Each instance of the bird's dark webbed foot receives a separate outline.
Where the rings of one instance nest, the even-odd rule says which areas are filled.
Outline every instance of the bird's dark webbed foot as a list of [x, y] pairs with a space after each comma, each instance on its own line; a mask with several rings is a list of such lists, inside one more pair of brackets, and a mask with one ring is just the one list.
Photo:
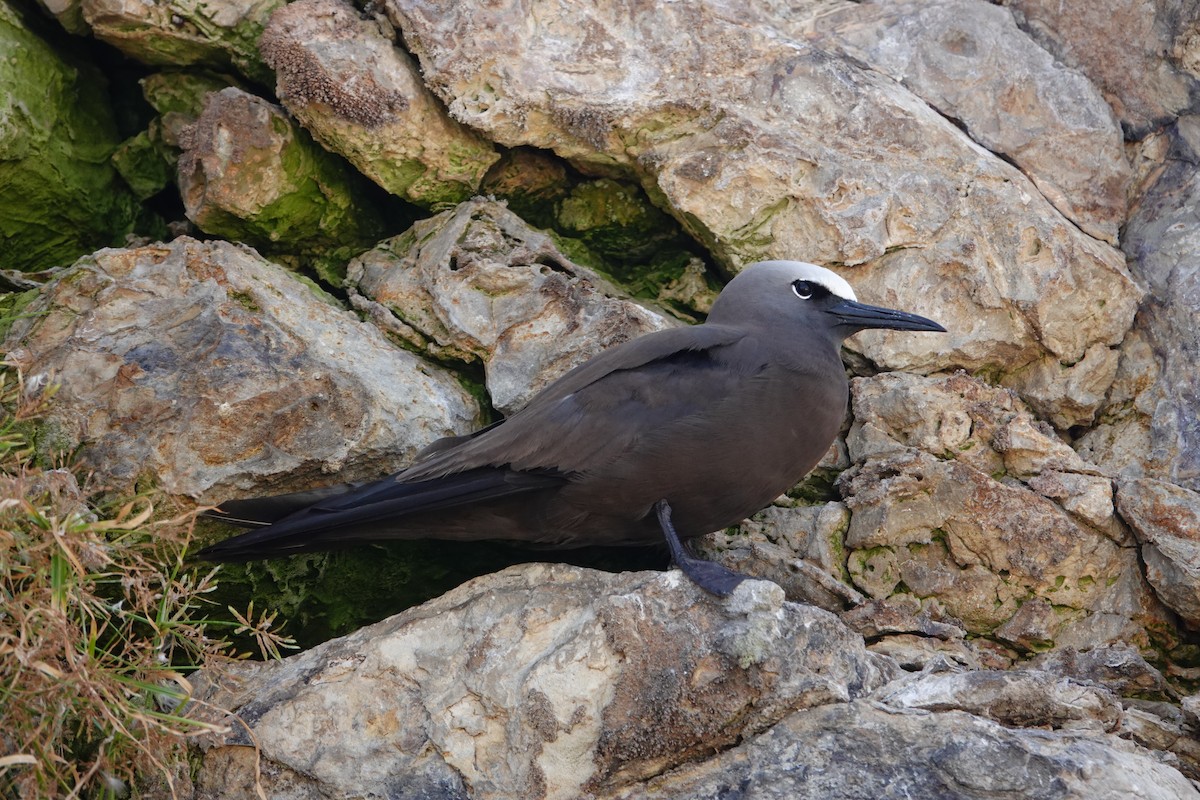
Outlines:
[[669, 504], [664, 498], [655, 504], [654, 509], [671, 553], [673, 562], [697, 585], [709, 593], [722, 597], [728, 596], [747, 577], [713, 562], [694, 556], [680, 539], [671, 520], [671, 509]]

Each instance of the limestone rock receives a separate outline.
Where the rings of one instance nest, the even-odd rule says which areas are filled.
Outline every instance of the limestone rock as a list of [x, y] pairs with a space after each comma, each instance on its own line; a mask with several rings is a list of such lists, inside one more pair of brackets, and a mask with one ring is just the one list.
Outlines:
[[967, 464], [984, 474], [1000, 476], [1008, 474], [1024, 479], [1048, 470], [1085, 474], [1097, 471], [1033, 417], [1015, 395], [960, 372], [950, 376], [924, 378], [896, 372], [852, 381], [853, 408], [856, 422], [847, 440], [852, 460], [858, 461], [910, 447]]
[[724, 602], [706, 595], [676, 572], [611, 575], [572, 567], [529, 564], [478, 579], [424, 605], [279, 663], [239, 663], [199, 677], [198, 707], [227, 709], [241, 721], [219, 740], [205, 745], [193, 797], [214, 798], [369, 796], [385, 794], [472, 798], [593, 798], [706, 797], [807, 798], [915, 797], [1198, 798], [1200, 794], [1175, 768], [1120, 736], [1172, 753], [1184, 769], [1192, 769], [1186, 717], [1167, 708], [1124, 708], [1108, 690], [1042, 670], [961, 671], [939, 664], [917, 674], [900, 674], [889, 659], [873, 655], [830, 614], [784, 601], [778, 586], [749, 580]]
[[[1161, 375], [1161, 363], [1149, 341], [1143, 323], [1150, 315], [1144, 311], [1135, 322], [1135, 326], [1121, 346], [1116, 378], [1099, 413], [1096, 426], [1082, 433], [1072, 444], [1084, 459], [1101, 466], [1108, 472], [1128, 477], [1149, 476], [1166, 478], [1172, 475], [1173, 465], [1180, 456], [1180, 441], [1177, 434], [1178, 416], [1168, 399], [1165, 389], [1168, 379]], [[1151, 298], [1146, 305], [1155, 303]]]
[[1111, 732], [1117, 728], [1122, 714], [1121, 704], [1110, 691], [1066, 678], [1058, 678], [1043, 672], [1027, 670], [976, 670], [972, 671], [952, 671], [903, 677], [876, 694], [876, 699], [887, 706], [940, 712], [958, 710], [997, 721], [1010, 727], [1029, 727], [1090, 729]]
[[1003, 0], [1013, 11], [1019, 23], [1060, 62], [1083, 71], [1103, 93], [1132, 139], [1140, 138], [1189, 107], [1200, 70], [1198, 39], [1200, 7], [1194, 0], [1155, 0], [1134, 5], [1120, 0], [1102, 0], [1085, 4], [1062, 3], [1055, 0]]
[[0, 5], [0, 239], [0, 257], [5, 268], [32, 271], [65, 265], [96, 248], [116, 244], [133, 228], [136, 210], [133, 196], [121, 182], [109, 159], [120, 141], [112, 112], [105, 102], [105, 80], [98, 70], [61, 53], [34, 34], [11, 4]]
[[574, 798], [629, 784], [758, 733], [794, 710], [848, 702], [880, 686], [894, 674], [894, 665], [865, 651], [860, 640], [826, 612], [784, 602], [780, 589], [766, 582], [745, 582], [728, 601], [715, 601], [676, 572], [608, 574], [568, 567], [530, 564], [478, 579], [422, 606], [280, 662], [235, 665], [212, 682], [203, 699], [238, 713], [246, 725], [206, 752], [197, 782], [197, 798], [253, 798], [253, 783], [237, 786], [252, 740], [260, 749], [267, 796], [315, 797], [387, 794], [503, 798]]
[[170, 66], [197, 65], [219, 68], [233, 67], [249, 78], [265, 83], [269, 82], [270, 72], [262, 63], [257, 50], [257, 41], [271, 12], [285, 4], [286, 0], [174, 0], [148, 3], [136, 0], [81, 0], [82, 16], [97, 38], [117, 48], [127, 56], [147, 64]]
[[1200, 741], [1197, 737], [1198, 729], [1187, 720], [1176, 705], [1162, 702], [1131, 702], [1123, 716], [1119, 735], [1153, 751], [1158, 751], [1163, 762], [1171, 764], [1196, 785], [1200, 778]]
[[1103, 686], [1121, 696], [1131, 696], [1164, 700], [1174, 696], [1162, 673], [1147, 662], [1134, 646], [1121, 642], [1114, 642], [1083, 649], [1063, 648], [1037, 656], [1029, 662], [1030, 667], [1054, 674]]
[[277, 253], [307, 255], [323, 278], [340, 285], [343, 265], [350, 257], [376, 242], [383, 232], [383, 218], [362, 190], [367, 182], [321, 148], [278, 107], [232, 86], [207, 97], [203, 112], [181, 141], [184, 150], [179, 162], [179, 185], [188, 218], [206, 233], [243, 241]]
[[443, 106], [426, 90], [415, 62], [373, 22], [348, 3], [337, 0], [299, 0], [275, 11], [259, 43], [264, 59], [275, 70], [279, 100], [323, 146], [346, 157], [359, 170], [389, 192], [425, 207], [444, 207], [467, 199], [476, 192], [486, 171], [500, 157], [491, 145], [447, 115]]
[[1191, 628], [1200, 628], [1200, 494], [1169, 483], [1147, 479], [1140, 479], [1120, 484], [1117, 497], [1121, 515], [1130, 525], [1141, 544], [1147, 578], [1160, 598], [1181, 616]]
[[947, 615], [957, 618], [968, 632], [993, 635], [1027, 653], [1055, 646], [1086, 646], [1125, 639], [1144, 647], [1169, 624], [1169, 614], [1158, 603], [1143, 580], [1134, 543], [1114, 513], [1111, 482], [1034, 419], [1013, 394], [963, 374], [926, 378], [896, 373], [852, 381], [855, 422], [846, 440], [855, 466], [839, 479], [852, 515], [845, 536], [848, 570], [855, 587], [871, 598], [892, 600], [906, 593], [936, 599]]
[[[613, 2], [455, 3], [390, 0], [384, 6], [421, 62], [426, 81], [454, 116], [506, 146], [529, 145], [552, 150], [587, 171], [631, 176], [731, 270], [768, 255], [844, 265], [846, 276], [869, 302], [917, 310], [946, 324], [948, 336], [864, 333], [854, 343], [875, 366], [928, 372], [956, 366], [1012, 374], [1041, 363], [1036, 385], [1019, 387], [1040, 399], [1080, 394], [1086, 406], [1061, 422], [1090, 423], [1089, 400], [1112, 374], [1112, 358], [1084, 358], [1093, 348], [1117, 346], [1130, 326], [1141, 292], [1129, 277], [1119, 252], [1080, 231], [1057, 212], [1026, 176], [982, 148], [902, 86], [846, 57], [780, 32], [767, 9], [714, 2], [680, 3], [634, 9]], [[533, 15], [537, 26], [520, 23]]]
[[1140, 749], [1113, 736], [1090, 733], [1015, 729], [959, 711], [932, 713], [906, 712], [865, 699], [849, 703], [829, 705], [792, 714], [767, 732], [700, 764], [689, 765], [605, 798], [624, 800], [665, 797], [752, 797], [756, 800], [860, 800], [865, 797], [917, 797], [941, 800], [969, 797], [984, 800], [1018, 797], [1056, 798], [1060, 800], [1124, 800], [1133, 796], [1150, 800], [1181, 800], [1200, 796], [1184, 775]]
[[361, 480], [395, 470], [436, 437], [466, 433], [477, 423], [478, 408], [450, 374], [392, 346], [378, 331], [330, 302], [322, 293], [248, 249], [223, 242], [204, 243], [184, 238], [128, 250], [104, 250], [84, 259], [49, 285], [10, 331], [3, 348], [33, 386], [60, 385], [42, 438], [68, 451], [82, 445], [81, 456], [100, 481], [126, 490], [144, 474], [170, 493], [212, 503], [236, 495], [298, 489], [333, 481], [327, 474], [348, 465], [340, 480]]
[[1124, 347], [1117, 377], [1100, 418], [1101, 426], [1083, 436], [1077, 446], [1093, 460], [1132, 477], [1143, 476], [1165, 480], [1200, 491], [1200, 420], [1196, 413], [1196, 398], [1200, 390], [1200, 329], [1195, 322], [1200, 308], [1200, 270], [1196, 256], [1200, 251], [1200, 230], [1196, 211], [1200, 198], [1200, 177], [1195, 166], [1200, 162], [1200, 116], [1183, 117], [1169, 132], [1171, 148], [1154, 181], [1136, 205], [1127, 226], [1124, 245], [1133, 271], [1148, 287], [1149, 295], [1135, 323], [1135, 330]]
[[476, 199], [433, 217], [353, 260], [349, 270], [353, 301], [383, 327], [438, 356], [485, 363], [487, 389], [494, 407], [510, 414], [557, 377], [611, 345], [678, 323], [633, 301], [597, 273], [569, 260], [546, 234], [536, 231], [495, 201]]
[[720, 531], [693, 541], [689, 544], [697, 555], [715, 560], [735, 571], [773, 581], [782, 587], [790, 600], [812, 603], [829, 611], [841, 611], [847, 604], [860, 604], [864, 598], [843, 580], [844, 535], [850, 516], [843, 503], [831, 502], [819, 505], [786, 507], [774, 505], [756, 514], [732, 533]]
[[1014, 162], [1056, 208], [1089, 234], [1113, 244], [1125, 219], [1126, 193], [1131, 179], [1120, 126], [1102, 96], [1083, 75], [1064, 66], [1017, 28], [1008, 9], [977, 0], [908, 0], [901, 2], [855, 4], [816, 19], [821, 44], [833, 44], [897, 80], [945, 116], [960, 122], [974, 141]]
[[85, 36], [89, 34], [90, 30], [82, 15], [81, 0], [39, 0], [38, 4], [57, 19], [64, 29], [74, 34]]

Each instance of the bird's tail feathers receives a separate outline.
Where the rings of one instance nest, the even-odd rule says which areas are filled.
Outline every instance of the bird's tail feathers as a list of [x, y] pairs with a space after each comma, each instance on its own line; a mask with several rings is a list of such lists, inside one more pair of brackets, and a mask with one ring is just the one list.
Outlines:
[[250, 528], [264, 527], [276, 523], [296, 512], [325, 500], [347, 494], [363, 484], [357, 483], [346, 483], [299, 492], [265, 497], [223, 501], [219, 506], [211, 510], [203, 512], [202, 516], [213, 518], [232, 525]]
[[423, 538], [404, 518], [416, 514], [440, 511], [562, 485], [567, 480], [565, 476], [550, 472], [524, 472], [501, 468], [482, 468], [426, 481], [407, 483], [399, 481], [394, 477], [357, 487], [339, 494], [324, 491], [325, 499], [297, 506], [293, 495], [227, 503], [220, 506], [227, 514], [217, 516], [256, 529], [217, 543], [196, 553], [195, 558], [213, 561], [243, 561], [317, 550], [327, 550], [365, 542], [402, 538]]

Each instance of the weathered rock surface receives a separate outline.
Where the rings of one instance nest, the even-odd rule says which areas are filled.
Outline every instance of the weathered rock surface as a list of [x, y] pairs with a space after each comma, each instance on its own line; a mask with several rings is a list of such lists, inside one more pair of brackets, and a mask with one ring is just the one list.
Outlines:
[[1019, 658], [1056, 647], [1087, 650], [1107, 643], [1130, 642], [1150, 653], [1179, 644], [1169, 603], [1164, 606], [1143, 575], [1137, 541], [1115, 509], [1113, 479], [1080, 457], [1012, 393], [964, 374], [924, 377], [892, 373], [852, 381], [853, 423], [846, 437], [849, 459], [839, 460], [836, 447], [828, 460], [845, 501], [796, 506], [786, 498], [734, 531], [706, 536], [696, 549], [732, 568], [778, 582], [790, 597], [837, 612], [879, 652], [891, 655], [907, 667], [920, 668], [940, 658], [971, 667], [1009, 665]]
[[744, 797], [756, 800], [860, 800], [865, 797], [917, 797], [942, 800], [1030, 797], [1081, 800], [1122, 800], [1133, 797], [1161, 800], [1200, 797], [1191, 783], [1175, 769], [1114, 736], [1014, 729], [958, 711], [919, 713], [899, 711], [866, 699], [849, 703], [828, 705], [791, 715], [769, 731], [702, 764], [687, 766], [611, 797], [623, 800], [665, 797], [715, 798]]
[[756, 514], [733, 533], [722, 531], [711, 534], [691, 543], [692, 548], [698, 555], [716, 560], [735, 571], [773, 581], [781, 586], [789, 599], [811, 603], [833, 612], [841, 611], [847, 604], [860, 604], [864, 597], [842, 580], [844, 568], [844, 534], [850, 519], [849, 510], [840, 502], [829, 502], [824, 504], [791, 506], [773, 505]]
[[1030, 667], [1104, 687], [1122, 697], [1136, 697], [1165, 700], [1174, 696], [1162, 673], [1147, 662], [1135, 647], [1122, 641], [1082, 649], [1062, 648], [1037, 656], [1029, 662]]
[[1057, 209], [1089, 234], [1113, 244], [1124, 221], [1130, 175], [1119, 124], [1101, 95], [1083, 75], [1065, 67], [1017, 27], [1008, 9], [976, 0], [908, 0], [901, 2], [851, 4], [841, 10], [817, 17], [813, 24], [820, 35], [819, 44], [837, 46], [900, 82], [945, 116], [961, 123], [974, 141], [1014, 162]]
[[1200, 494], [1169, 483], [1146, 479], [1141, 479], [1119, 484], [1118, 503], [1122, 517], [1129, 523], [1140, 543], [1147, 579], [1163, 602], [1177, 612], [1192, 629], [1200, 628]]
[[[1170, 616], [1143, 579], [1135, 542], [1114, 511], [1112, 482], [1035, 419], [1016, 396], [965, 374], [925, 378], [895, 373], [852, 381], [854, 423], [846, 439], [853, 467], [838, 479], [850, 517], [843, 527], [828, 525], [822, 549], [841, 558], [832, 562], [788, 541], [785, 526], [764, 536], [791, 558], [806, 558], [834, 580], [846, 581], [875, 605], [852, 612], [847, 621], [869, 637], [911, 633], [950, 641], [965, 633], [992, 637], [1025, 654], [1064, 645], [1084, 648], [1105, 642], [1128, 641], [1145, 648], [1170, 625]], [[951, 643], [947, 650], [963, 663], [990, 663], [991, 656]], [[904, 656], [906, 663], [920, 662], [948, 648], [939, 644], [920, 657], [913, 651]], [[860, 604], [852, 595], [833, 589], [834, 603]], [[767, 512], [787, 519], [792, 509]], [[797, 595], [823, 602], [800, 588]]]
[[940, 712], [958, 710], [993, 720], [1010, 727], [1070, 728], [1112, 732], [1118, 727], [1123, 708], [1115, 695], [1106, 689], [1036, 671], [1016, 670], [1008, 671], [976, 670], [972, 671], [949, 671], [903, 677], [876, 693], [875, 698], [885, 705], [897, 708]]
[[1134, 333], [1122, 349], [1122, 360], [1097, 428], [1082, 436], [1077, 446], [1089, 459], [1132, 477], [1143, 475], [1166, 480], [1200, 491], [1200, 417], [1196, 412], [1200, 390], [1200, 327], [1196, 323], [1200, 307], [1200, 219], [1196, 211], [1200, 198], [1200, 117], [1186, 116], [1168, 131], [1169, 151], [1154, 173], [1155, 177], [1135, 206], [1126, 230], [1125, 246], [1131, 268], [1150, 291], [1136, 321]]
[[139, 81], [145, 99], [160, 115], [151, 119], [146, 129], [122, 143], [112, 158], [114, 166], [140, 199], [150, 198], [172, 184], [177, 184], [177, 166], [181, 149], [180, 141], [187, 138], [188, 132], [203, 111], [207, 95], [236, 84], [232, 77], [204, 72], [189, 73], [173, 71], [164, 71], [147, 76]]
[[499, 157], [492, 145], [450, 118], [422, 82], [417, 65], [374, 20], [364, 18], [356, 8], [340, 0], [301, 0], [276, 10], [263, 34], [260, 47], [266, 62], [275, 70], [277, 91], [282, 103], [325, 147], [342, 155], [387, 191], [426, 207], [444, 207], [467, 199], [475, 193], [486, 171]]
[[630, 299], [597, 273], [573, 262], [557, 248], [549, 236], [534, 229], [498, 203], [478, 198], [417, 224], [413, 228], [355, 259], [348, 268], [354, 303], [380, 325], [438, 357], [484, 362], [488, 392], [493, 406], [508, 415], [554, 379], [609, 346], [678, 323]]
[[179, 186], [188, 218], [204, 232], [247, 242], [274, 252], [312, 254], [319, 273], [333, 284], [339, 284], [345, 261], [378, 240], [383, 231], [383, 219], [362, 190], [366, 181], [317, 145], [276, 106], [250, 93], [231, 87], [206, 96], [203, 113], [181, 137], [183, 152], [178, 164]]
[[972, 633], [989, 632], [1019, 650], [1036, 651], [1055, 644], [1083, 647], [1118, 639], [1148, 645], [1148, 634], [1170, 618], [1143, 581], [1133, 541], [1114, 514], [1111, 482], [1035, 421], [1015, 397], [962, 374], [937, 380], [896, 374], [856, 380], [852, 386], [856, 422], [848, 437], [849, 451], [858, 468], [842, 478], [852, 516], [846, 536], [849, 572], [859, 588], [875, 599], [907, 591], [921, 598], [933, 597]]
[[[1116, 367], [1116, 355], [1105, 355], [1128, 331], [1140, 295], [1116, 250], [1084, 234], [1060, 215], [1022, 173], [985, 151], [907, 90], [845, 57], [781, 35], [755, 7], [699, 3], [630, 8], [614, 3], [491, 3], [485, 12], [473, 6], [393, 0], [385, 5], [422, 64], [427, 82], [457, 117], [507, 146], [530, 145], [550, 149], [588, 170], [631, 174], [720, 260], [735, 269], [762, 256], [801, 257], [820, 263], [859, 265], [847, 276], [870, 301], [920, 310], [942, 321], [952, 332], [943, 338], [865, 334], [857, 340], [867, 357], [883, 368], [928, 371], [958, 366], [1000, 373], [1049, 411], [1058, 397], [1072, 397], [1054, 419], [1060, 425], [1088, 424]], [[530, 14], [540, 19], [536, 27], [515, 23]]]
[[[707, 596], [675, 572], [608, 574], [571, 567], [528, 564], [469, 582], [443, 597], [282, 662], [236, 664], [200, 679], [200, 699], [235, 712], [240, 720], [221, 741], [207, 743], [192, 797], [213, 798], [370, 796], [492, 798], [665, 797], [860, 798], [864, 796], [1110, 798], [1194, 798], [1200, 795], [1180, 773], [1115, 735], [1128, 714], [1109, 691], [1041, 671], [930, 671], [902, 676], [890, 659], [872, 654], [834, 616], [786, 601], [777, 586], [747, 581], [725, 602]], [[1171, 730], [1141, 711], [1136, 730], [1147, 736]]]
[[82, 445], [81, 455], [102, 481], [126, 489], [145, 475], [171, 493], [212, 503], [249, 490], [297, 489], [332, 480], [323, 474], [338, 471], [340, 480], [371, 478], [400, 467], [431, 440], [472, 430], [478, 418], [477, 405], [450, 374], [392, 346], [376, 329], [333, 304], [323, 293], [243, 246], [183, 239], [129, 250], [101, 250], [51, 282], [11, 330], [3, 348], [33, 386], [60, 385], [44, 437], [50, 446], [70, 451]]
[[763, 730], [794, 710], [850, 701], [884, 684], [896, 667], [866, 651], [858, 638], [826, 612], [785, 602], [779, 588], [766, 582], [745, 582], [728, 601], [715, 601], [676, 572], [610, 574], [534, 563], [478, 579], [420, 607], [278, 663], [235, 665], [204, 697], [236, 712], [248, 727], [205, 754], [196, 797], [251, 797], [253, 785], [238, 785], [251, 740], [261, 749], [267, 794], [278, 797], [277, 781], [295, 797], [402, 794], [487, 798], [575, 798], [639, 780]]
[[1106, 97], [1131, 138], [1138, 138], [1170, 120], [1193, 104], [1200, 72], [1200, 5], [1194, 0], [1161, 0], [1132, 4], [1118, 0], [1102, 0], [1085, 4], [1062, 3], [1057, 0], [1001, 0], [1012, 9], [1021, 25], [1060, 62], [1083, 71]]
[[[150, 65], [199, 65], [218, 68], [233, 67], [246, 76], [269, 85], [270, 73], [258, 55], [257, 41], [272, 11], [285, 4], [287, 0], [207, 0], [202, 3], [191, 0], [172, 0], [148, 3], [135, 0], [79, 0], [80, 13], [94, 35], [134, 59]], [[70, 18], [70, 0], [53, 0], [55, 13]]]
[[104, 79], [98, 69], [64, 55], [34, 34], [11, 5], [0, 5], [0, 267], [31, 271], [64, 265], [97, 248], [118, 243], [132, 229], [137, 212], [133, 197], [121, 182], [109, 160], [119, 141], [113, 114], [106, 102]]

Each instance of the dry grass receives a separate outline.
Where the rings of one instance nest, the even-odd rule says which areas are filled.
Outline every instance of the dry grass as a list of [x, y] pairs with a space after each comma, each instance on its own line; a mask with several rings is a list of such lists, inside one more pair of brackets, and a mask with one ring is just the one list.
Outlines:
[[140, 776], [152, 775], [174, 795], [178, 776], [187, 774], [186, 745], [190, 737], [214, 730], [214, 725], [195, 720], [188, 673], [201, 666], [213, 666], [235, 655], [221, 633], [254, 635], [264, 656], [278, 656], [278, 648], [290, 644], [271, 631], [273, 619], [219, 608], [204, 598], [214, 587], [217, 570], [185, 564], [194, 516], [156, 521], [152, 499], [142, 496], [110, 506], [90, 507], [71, 470], [34, 467], [31, 429], [46, 405], [48, 393], [27, 393], [15, 371], [0, 367], [0, 798], [121, 797], [134, 791]]

